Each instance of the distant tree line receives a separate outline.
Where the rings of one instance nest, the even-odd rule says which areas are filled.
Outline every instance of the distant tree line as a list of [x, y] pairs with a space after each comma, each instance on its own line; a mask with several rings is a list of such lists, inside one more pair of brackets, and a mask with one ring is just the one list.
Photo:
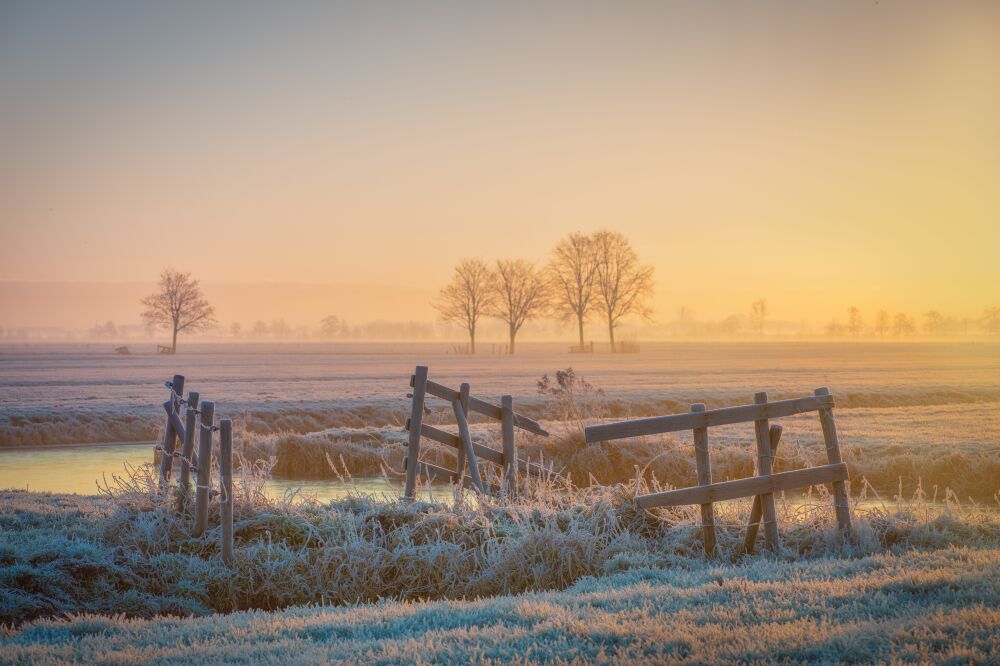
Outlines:
[[698, 320], [693, 309], [686, 305], [679, 307], [675, 319], [662, 323], [646, 332], [651, 336], [694, 338], [762, 337], [766, 333], [770, 336], [808, 338], [822, 337], [852, 339], [956, 338], [977, 336], [1000, 337], [1000, 306], [985, 308], [980, 317], [953, 317], [933, 309], [916, 316], [901, 312], [893, 313], [885, 309], [877, 310], [869, 322], [861, 308], [854, 306], [847, 307], [844, 319], [835, 317], [818, 331], [813, 329], [806, 320], [773, 320], [767, 299], [757, 299], [751, 303], [745, 314], [733, 314], [718, 320]]
[[[475, 354], [477, 334], [484, 319], [489, 318], [501, 322], [509, 338], [508, 352], [514, 354], [517, 335], [528, 321], [551, 317], [574, 322], [580, 346], [584, 345], [584, 327], [591, 317], [597, 316], [605, 323], [612, 352], [617, 350], [615, 334], [623, 319], [631, 315], [649, 319], [652, 312], [646, 303], [653, 292], [653, 268], [642, 264], [628, 240], [618, 232], [602, 230], [590, 234], [572, 233], [560, 241], [542, 267], [522, 259], [501, 259], [492, 264], [473, 258], [459, 262], [450, 282], [442, 288], [434, 305], [444, 321], [460, 325], [469, 337], [469, 351]], [[869, 322], [860, 307], [848, 306], [844, 323], [835, 317], [823, 329], [826, 336], [836, 338], [904, 338], [922, 335], [931, 338], [965, 337], [977, 334], [1000, 337], [1000, 305], [983, 309], [981, 317], [952, 317], [932, 308], [918, 317], [902, 312], [876, 311]], [[306, 325], [289, 326], [284, 319], [258, 320], [246, 329], [240, 322], [229, 324], [228, 335], [235, 339], [260, 340], [308, 339], [387, 340], [436, 339], [436, 328], [430, 323], [379, 320], [352, 325], [335, 315], [327, 315], [315, 330]], [[214, 309], [205, 299], [196, 280], [189, 274], [167, 269], [161, 273], [157, 291], [142, 300], [147, 331], [162, 327], [171, 334], [170, 350], [175, 352], [178, 335], [187, 332], [218, 330]], [[766, 298], [753, 300], [746, 315], [734, 314], [717, 321], [697, 321], [693, 309], [681, 305], [676, 319], [657, 328], [668, 337], [735, 337], [749, 332], [762, 337], [767, 326], [784, 334], [792, 330], [799, 337], [816, 337], [807, 322], [768, 322], [771, 312]], [[65, 338], [63, 328], [0, 328], [0, 339]], [[112, 320], [92, 327], [86, 334], [95, 339], [112, 339], [134, 335], [135, 326], [116, 326]]]
[[509, 340], [508, 353], [515, 353], [517, 336], [524, 324], [531, 320], [550, 316], [575, 322], [580, 346], [584, 345], [584, 327], [590, 316], [597, 315], [605, 322], [612, 352], [616, 351], [615, 333], [625, 316], [634, 315], [648, 318], [651, 313], [647, 302], [653, 291], [653, 268], [640, 263], [637, 253], [622, 233], [601, 229], [591, 234], [573, 233], [566, 237], [553, 249], [549, 261], [541, 267], [522, 259], [501, 259], [492, 264], [473, 258], [463, 260], [456, 266], [451, 281], [442, 288], [434, 305], [443, 320], [462, 326], [469, 338], [469, 352], [475, 354], [477, 331], [483, 318], [494, 318], [505, 323]]
[[984, 309], [981, 317], [977, 318], [968, 317], [958, 318], [945, 315], [934, 309], [925, 312], [918, 318], [899, 311], [893, 314], [882, 308], [876, 312], [870, 325], [866, 320], [860, 308], [851, 305], [847, 310], [846, 324], [842, 324], [836, 318], [826, 325], [826, 335], [833, 337], [850, 337], [903, 338], [921, 334], [928, 337], [955, 337], [968, 336], [978, 331], [988, 336], [1000, 335], [1000, 307], [996, 306]]

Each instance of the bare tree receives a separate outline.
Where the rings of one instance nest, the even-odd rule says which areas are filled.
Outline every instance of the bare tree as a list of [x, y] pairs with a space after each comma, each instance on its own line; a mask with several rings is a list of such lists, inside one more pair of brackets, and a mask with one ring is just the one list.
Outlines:
[[270, 328], [273, 337], [280, 340], [286, 339], [290, 336], [291, 330], [290, 326], [286, 323], [284, 319], [280, 318], [272, 321]]
[[766, 318], [769, 313], [768, 307], [765, 299], [758, 299], [751, 304], [751, 319], [758, 331], [759, 335], [763, 336], [763, 329]]
[[158, 292], [145, 298], [141, 302], [146, 308], [142, 314], [147, 324], [153, 327], [164, 327], [172, 330], [171, 354], [176, 352], [177, 337], [180, 332], [203, 330], [215, 323], [214, 309], [203, 296], [197, 280], [193, 279], [189, 273], [183, 273], [166, 268], [160, 275]]
[[347, 324], [336, 315], [329, 315], [320, 321], [320, 335], [325, 338], [333, 338], [343, 334], [347, 328]]
[[555, 312], [566, 318], [575, 318], [578, 326], [579, 343], [582, 348], [584, 341], [584, 325], [588, 314], [592, 311], [595, 304], [595, 282], [597, 262], [593, 237], [578, 232], [571, 234], [562, 240], [553, 251], [547, 271], [551, 287], [552, 306]]
[[989, 335], [996, 335], [1000, 334], [1000, 307], [994, 306], [984, 310], [982, 319], [980, 321], [983, 330]]
[[938, 310], [930, 310], [924, 314], [925, 321], [924, 328], [925, 331], [928, 335], [937, 336], [944, 334], [945, 324], [945, 318]]
[[444, 320], [459, 324], [468, 332], [470, 340], [470, 353], [475, 355], [476, 330], [479, 320], [489, 312], [495, 298], [495, 294], [492, 288], [493, 276], [489, 267], [480, 259], [466, 259], [457, 265], [451, 282], [441, 289], [439, 299], [434, 305]]
[[874, 328], [879, 337], [884, 338], [890, 329], [890, 318], [888, 312], [885, 310], [879, 310], [876, 314]]
[[645, 302], [653, 291], [653, 267], [639, 264], [638, 256], [626, 238], [621, 233], [605, 230], [596, 232], [593, 236], [594, 249], [596, 258], [596, 294], [598, 306], [604, 314], [607, 322], [612, 353], [616, 352], [615, 339], [615, 329], [623, 317], [633, 314], [648, 318], [652, 312]]
[[492, 315], [502, 320], [508, 325], [509, 339], [509, 354], [515, 354], [515, 339], [518, 332], [526, 321], [543, 315], [549, 307], [547, 286], [540, 271], [527, 261], [519, 260], [498, 260], [493, 279], [493, 301], [490, 311]]
[[848, 320], [847, 329], [852, 337], [858, 337], [864, 329], [864, 324], [860, 309], [855, 306], [850, 306], [848, 309]]
[[913, 334], [916, 330], [916, 326], [912, 318], [911, 318], [904, 313], [897, 313], [894, 317], [893, 321], [892, 332], [893, 336], [899, 337]]
[[270, 330], [266, 322], [261, 320], [257, 320], [254, 325], [251, 331], [251, 336], [259, 339], [265, 337], [269, 334]]
[[118, 329], [112, 321], [108, 321], [102, 325], [96, 325], [90, 329], [89, 333], [92, 337], [99, 338], [107, 338], [112, 339], [119, 335]]

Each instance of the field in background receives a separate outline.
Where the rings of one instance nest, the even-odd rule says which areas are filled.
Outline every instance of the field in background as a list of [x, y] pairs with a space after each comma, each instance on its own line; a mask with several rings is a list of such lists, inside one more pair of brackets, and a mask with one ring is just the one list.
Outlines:
[[605, 391], [611, 414], [636, 416], [688, 410], [690, 402], [705, 402], [710, 407], [751, 402], [754, 391], [767, 390], [773, 399], [811, 394], [815, 387], [830, 386], [841, 408], [878, 408], [891, 418], [894, 408], [960, 405], [986, 413], [1000, 405], [1000, 345], [967, 344], [769, 343], [643, 343], [641, 354], [568, 354], [566, 345], [526, 342], [517, 356], [454, 356], [444, 344], [355, 344], [185, 345], [177, 356], [115, 356], [108, 345], [1, 345], [0, 355], [0, 446], [152, 440], [162, 420], [163, 382], [175, 373], [187, 376], [189, 388], [217, 402], [217, 415], [250, 419], [254, 430], [307, 432], [324, 428], [400, 425], [406, 414], [408, 378], [416, 364], [429, 365], [432, 377], [446, 383], [470, 382], [475, 395], [493, 398], [508, 392], [529, 412], [548, 419], [535, 388], [540, 375], [571, 366], [595, 386]]
[[[538, 394], [535, 383], [542, 376], [570, 366], [604, 394], [585, 406], [588, 419], [686, 412], [692, 402], [706, 402], [709, 408], [751, 402], [754, 391], [767, 390], [772, 400], [811, 394], [817, 386], [828, 386], [835, 394], [841, 443], [853, 476], [863, 475], [883, 493], [894, 493], [900, 481], [907, 497], [922, 483], [929, 495], [949, 487], [961, 498], [993, 503], [1000, 475], [1000, 345], [781, 343], [646, 343], [639, 354], [568, 354], [566, 345], [525, 343], [519, 356], [454, 356], [444, 344], [378, 344], [188, 345], [176, 356], [115, 356], [103, 345], [0, 346], [0, 445], [8, 447], [114, 441], [149, 441], [158, 437], [163, 421], [164, 380], [176, 372], [188, 376], [188, 387], [217, 402], [217, 416], [236, 419], [238, 445], [247, 455], [276, 458], [275, 476], [290, 479], [336, 478], [326, 459], [343, 456], [351, 474], [376, 477], [385, 465], [400, 470], [409, 375], [417, 363], [430, 365], [432, 379], [453, 385], [469, 380], [475, 395], [496, 400], [502, 392], [514, 393], [517, 409], [543, 420], [555, 436], [547, 440], [522, 437], [522, 450], [572, 473], [577, 483], [587, 483], [591, 470], [602, 484], [624, 480], [655, 457], [651, 470], [661, 480], [677, 485], [694, 482], [690, 442], [677, 436], [600, 447], [583, 447], [575, 423], [567, 423], [564, 405]], [[753, 465], [753, 430], [734, 426], [712, 430], [716, 479], [746, 476]], [[822, 460], [821, 436], [814, 418], [782, 419], [785, 430], [779, 470]], [[450, 408], [438, 400], [428, 421], [450, 423]], [[437, 453], [445, 463], [450, 451]], [[90, 477], [81, 486], [94, 488]]]

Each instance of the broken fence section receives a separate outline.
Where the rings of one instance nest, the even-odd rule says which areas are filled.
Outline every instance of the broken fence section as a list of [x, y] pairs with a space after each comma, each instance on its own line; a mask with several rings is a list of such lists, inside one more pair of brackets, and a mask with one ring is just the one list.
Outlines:
[[[213, 456], [213, 432], [220, 432], [218, 451], [215, 457], [219, 465], [220, 498], [222, 523], [222, 550], [224, 562], [231, 565], [233, 553], [232, 428], [232, 419], [222, 419], [215, 426], [215, 402], [201, 399], [198, 392], [191, 391], [184, 399], [185, 376], [176, 375], [164, 384], [171, 394], [163, 404], [167, 416], [163, 440], [155, 449], [162, 452], [159, 477], [161, 489], [167, 487], [172, 479], [174, 460], [178, 461], [180, 472], [178, 476], [177, 510], [182, 511], [189, 499], [192, 472], [196, 475], [194, 522], [192, 534], [199, 537], [207, 530], [209, 503], [214, 494], [211, 490], [211, 467]], [[194, 452], [196, 431], [199, 435], [197, 456]], [[179, 417], [184, 405], [184, 423]], [[178, 440], [182, 449], [177, 450]]]
[[[756, 393], [754, 404], [706, 411], [704, 404], [693, 404], [689, 413], [588, 426], [584, 432], [587, 443], [689, 430], [693, 432], [699, 486], [638, 496], [635, 501], [642, 509], [697, 504], [701, 506], [702, 524], [705, 553], [710, 556], [715, 553], [716, 541], [713, 502], [755, 496], [742, 552], [752, 552], [759, 526], [763, 524], [767, 548], [776, 554], [780, 549], [773, 493], [828, 483], [832, 484], [835, 509], [839, 528], [848, 537], [852, 532], [846, 484], [849, 479], [847, 467], [842, 460], [833, 414], [834, 400], [828, 389], [819, 387], [810, 397], [768, 403], [766, 392]], [[781, 425], [769, 425], [769, 419], [818, 411], [829, 465], [773, 474], [771, 465], [782, 433]], [[757, 450], [757, 476], [718, 483], [712, 483], [708, 437], [709, 427], [754, 422]]]
[[[481, 493], [486, 493], [477, 459], [488, 460], [503, 469], [501, 487], [513, 494], [517, 493], [519, 472], [541, 467], [517, 458], [514, 429], [520, 429], [542, 436], [549, 434], [539, 423], [513, 411], [513, 396], [503, 395], [499, 406], [470, 395], [470, 384], [464, 383], [456, 390], [428, 379], [428, 367], [418, 365], [409, 382], [413, 390], [411, 413], [406, 422], [406, 429], [409, 433], [404, 492], [404, 499], [414, 499], [418, 474], [421, 470], [430, 480], [443, 480], [471, 487]], [[468, 424], [468, 416], [472, 411], [501, 423], [502, 450], [498, 451], [472, 441]], [[457, 435], [423, 423], [427, 396], [439, 398], [451, 404], [458, 430]], [[452, 471], [419, 459], [421, 436], [454, 448], [457, 452], [456, 470]]]

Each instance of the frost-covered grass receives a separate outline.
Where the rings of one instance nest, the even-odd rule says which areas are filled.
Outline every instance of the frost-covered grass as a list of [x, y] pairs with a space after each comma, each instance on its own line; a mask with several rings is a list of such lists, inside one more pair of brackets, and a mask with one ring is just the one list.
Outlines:
[[[557, 477], [526, 478], [518, 499], [456, 500], [453, 488], [425, 488], [427, 500], [404, 505], [394, 497], [359, 494], [331, 503], [269, 499], [263, 492], [264, 468], [243, 468], [236, 487], [235, 518], [236, 552], [232, 569], [220, 564], [217, 503], [213, 504], [209, 531], [202, 537], [191, 536], [191, 502], [178, 512], [175, 496], [157, 491], [155, 469], [145, 465], [114, 478], [101, 499], [7, 491], [0, 495], [0, 525], [4, 538], [0, 553], [0, 621], [16, 624], [39, 617], [81, 612], [116, 613], [144, 617], [165, 613], [183, 615], [253, 609], [277, 609], [305, 603], [350, 604], [388, 598], [403, 600], [474, 598], [566, 587], [587, 576], [604, 576], [635, 568], [703, 568], [697, 507], [646, 512], [634, 506], [635, 483], [577, 488]], [[856, 540], [845, 543], [834, 527], [830, 498], [822, 487], [809, 497], [778, 501], [785, 560], [796, 561], [959, 546], [994, 549], [1000, 544], [1000, 514], [950, 501], [932, 506], [920, 497], [878, 505], [855, 503]], [[735, 562], [749, 508], [749, 501], [716, 505], [721, 562]], [[660, 488], [655, 482], [641, 481], [640, 493]]]
[[585, 577], [563, 591], [510, 595], [478, 600], [421, 602], [391, 600], [338, 608], [316, 605], [275, 612], [255, 611], [205, 617], [141, 619], [87, 615], [41, 621], [0, 633], [0, 662], [14, 664], [110, 663], [371, 664], [670, 663], [796, 663], [839, 662], [992, 663], [1000, 652], [1000, 554], [996, 548], [952, 547], [928, 551], [910, 550], [851, 558], [828, 557], [789, 562], [760, 558], [739, 566], [695, 564], [658, 569], [638, 568], [601, 578]]
[[[608, 390], [601, 399], [580, 401], [586, 412], [551, 396], [519, 399], [519, 405], [545, 420], [554, 437], [519, 439], [521, 454], [549, 466], [549, 476], [529, 479], [519, 500], [456, 501], [451, 488], [430, 488], [430, 499], [403, 506], [393, 497], [357, 495], [326, 504], [265, 497], [263, 472], [270, 469], [287, 477], [367, 475], [400, 469], [405, 380], [414, 359], [304, 360], [262, 357], [257, 365], [223, 355], [180, 372], [223, 368], [197, 389], [220, 400], [221, 414], [236, 417], [240, 452], [268, 463], [244, 469], [237, 486], [235, 563], [231, 570], [220, 562], [217, 507], [205, 537], [191, 536], [191, 505], [177, 512], [174, 497], [159, 494], [148, 466], [121, 475], [97, 498], [0, 490], [0, 663], [68, 662], [417, 663], [824, 661], [991, 662], [1000, 654], [1000, 512], [996, 512], [1000, 446], [996, 349], [920, 351], [936, 358], [920, 372], [912, 354], [900, 350], [766, 345], [740, 351], [704, 345], [673, 356], [589, 360], [588, 378]], [[753, 389], [769, 388], [773, 399], [802, 394], [804, 383], [834, 387], [842, 447], [852, 472], [856, 539], [846, 543], [837, 532], [826, 490], [778, 501], [782, 556], [736, 557], [750, 501], [717, 504], [720, 556], [706, 563], [701, 551], [698, 507], [644, 513], [631, 502], [634, 493], [695, 482], [691, 442], [681, 437], [653, 437], [587, 446], [581, 437], [581, 425], [593, 419], [685, 411], [689, 402], [705, 400], [710, 407], [745, 402]], [[133, 376], [94, 385], [91, 359], [82, 359], [79, 378], [34, 379], [8, 372], [0, 382], [0, 444], [23, 443], [17, 437], [72, 438], [77, 424], [93, 439], [118, 427], [104, 412], [132, 419], [127, 408], [154, 376], [168, 375], [161, 359], [140, 359]], [[483, 377], [486, 395], [532, 386], [539, 373], [558, 367], [548, 355], [525, 359], [432, 359], [443, 381]], [[710, 431], [715, 480], [753, 474], [751, 430], [729, 426]], [[815, 415], [781, 420], [786, 429], [776, 466], [780, 470], [824, 462]], [[365, 391], [399, 369], [399, 392]], [[475, 436], [496, 449], [495, 431], [474, 422]], [[452, 452], [429, 444], [423, 455], [450, 464]], [[25, 405], [45, 403], [45, 413], [33, 416]], [[91, 396], [97, 406], [90, 412], [75, 409]], [[438, 407], [429, 419], [442, 423], [447, 415]]]

